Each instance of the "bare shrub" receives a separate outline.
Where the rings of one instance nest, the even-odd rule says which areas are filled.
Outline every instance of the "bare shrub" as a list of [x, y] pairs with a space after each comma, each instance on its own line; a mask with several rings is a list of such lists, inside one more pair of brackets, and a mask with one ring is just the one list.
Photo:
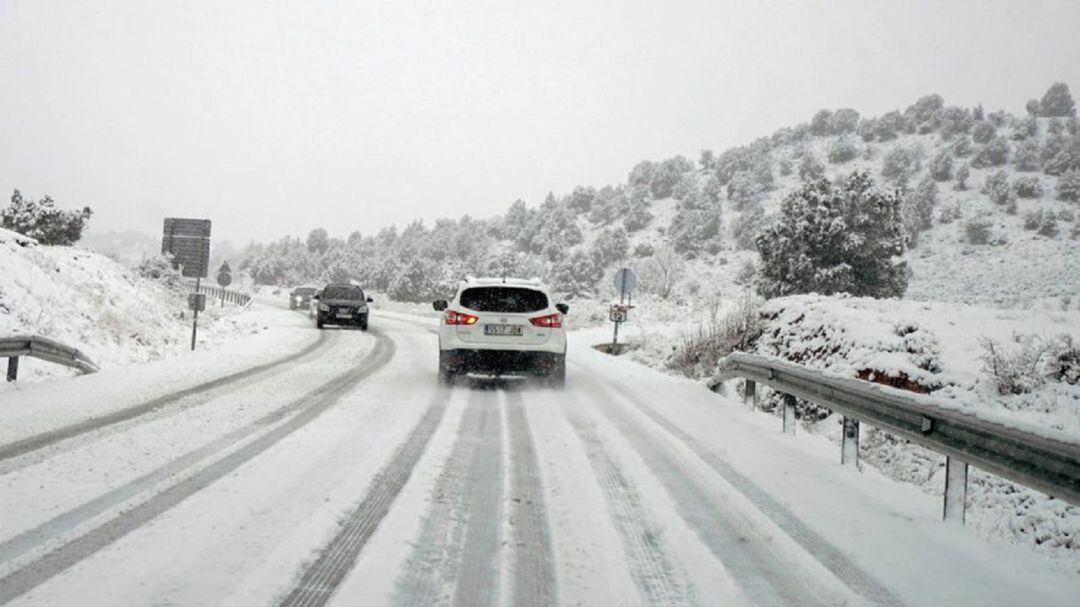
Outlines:
[[989, 337], [980, 338], [980, 344], [984, 353], [979, 357], [983, 364], [983, 372], [988, 376], [998, 393], [1002, 395], [1013, 395], [1030, 393], [1045, 383], [1046, 376], [1044, 370], [1054, 349], [1054, 343], [1033, 335], [1013, 335], [1011, 344], [1004, 345]]
[[734, 310], [723, 316], [719, 315], [720, 301], [717, 297], [711, 301], [708, 319], [700, 323], [693, 333], [683, 338], [683, 342], [668, 362], [668, 367], [689, 377], [698, 378], [708, 376], [715, 372], [718, 360], [734, 351], [748, 351], [760, 335], [764, 325], [761, 316], [762, 299], [752, 295], [748, 295], [739, 300]]

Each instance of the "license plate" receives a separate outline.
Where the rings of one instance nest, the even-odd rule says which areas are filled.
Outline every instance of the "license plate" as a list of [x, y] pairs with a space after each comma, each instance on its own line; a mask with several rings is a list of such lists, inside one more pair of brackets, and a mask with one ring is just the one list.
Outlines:
[[522, 326], [518, 325], [498, 324], [487, 324], [484, 328], [485, 335], [494, 336], [523, 336]]
[[338, 312], [337, 315], [338, 318], [351, 318], [352, 314], [348, 312]]

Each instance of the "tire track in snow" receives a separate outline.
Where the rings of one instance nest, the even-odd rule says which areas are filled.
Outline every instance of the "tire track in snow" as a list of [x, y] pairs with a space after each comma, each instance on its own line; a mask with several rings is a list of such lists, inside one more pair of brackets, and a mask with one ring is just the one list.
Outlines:
[[286, 364], [293, 363], [323, 347], [330, 338], [330, 334], [322, 333], [316, 341], [295, 352], [266, 363], [259, 365], [212, 380], [208, 382], [163, 395], [145, 402], [19, 440], [0, 446], [0, 462], [4, 462], [30, 453], [54, 446], [62, 442], [91, 433], [158, 411], [167, 406], [178, 403], [191, 397], [201, 395], [251, 377], [270, 371]]
[[[724, 503], [713, 498], [687, 475], [669, 448], [662, 447], [654, 432], [650, 432], [611, 403], [608, 396], [593, 383], [587, 387], [595, 393], [604, 413], [634, 447], [657, 476], [664, 482], [680, 505], [683, 517], [731, 572], [733, 578], [757, 603], [781, 605], [805, 605], [814, 593], [812, 588], [797, 581], [794, 576], [781, 576], [777, 573], [790, 568], [777, 561], [777, 555], [769, 549], [768, 538], [755, 538], [740, 521], [742, 515], [724, 507]], [[901, 606], [900, 600], [821, 537], [817, 535], [764, 491], [674, 424], [662, 417], [636, 394], [608, 380], [603, 380], [608, 387], [664, 430], [672, 434], [750, 501], [775, 524], [850, 589], [878, 605]]]
[[620, 463], [601, 440], [593, 421], [585, 419], [576, 406], [582, 404], [580, 400], [564, 410], [571, 425], [581, 441], [585, 452], [604, 495], [614, 523], [622, 539], [631, 574], [645, 605], [684, 605], [692, 602], [688, 586], [677, 573], [665, 550], [662, 531], [645, 509], [636, 485], [622, 472]]
[[825, 539], [811, 529], [789, 510], [749, 479], [684, 431], [660, 414], [641, 398], [623, 386], [604, 380], [605, 384], [640, 411], [653, 422], [684, 444], [754, 505], [760, 511], [849, 588], [875, 604], [900, 607], [904, 604], [899, 598]]
[[[358, 368], [338, 376], [314, 390], [231, 434], [233, 445], [255, 435], [253, 439], [142, 502], [132, 506], [119, 515], [0, 578], [0, 603], [6, 603], [38, 586], [146, 524], [195, 493], [227, 475], [312, 421], [365, 379], [386, 366], [394, 356], [396, 347], [391, 338], [372, 330], [377, 343]], [[218, 452], [227, 451], [230, 445], [220, 445]]]
[[366, 495], [319, 556], [301, 575], [300, 580], [280, 604], [293, 607], [321, 605], [326, 603], [354, 565], [360, 553], [385, 517], [410, 476], [443, 418], [451, 391], [444, 388], [437, 391], [425, 412], [403, 443], [397, 447], [392, 458], [372, 480]]
[[[465, 409], [457, 437], [433, 491], [432, 502], [411, 555], [399, 579], [393, 605], [423, 607], [450, 602], [456, 605], [490, 605], [496, 597], [498, 586], [498, 557], [500, 526], [500, 502], [502, 490], [502, 445], [500, 409], [494, 391], [473, 389]], [[450, 596], [445, 590], [452, 585], [454, 592]]]
[[506, 391], [509, 434], [511, 474], [508, 515], [512, 530], [510, 561], [513, 575], [512, 602], [515, 606], [550, 606], [555, 604], [558, 595], [554, 571], [554, 561], [548, 517], [544, 501], [538, 461], [529, 426], [523, 396], [518, 391]]

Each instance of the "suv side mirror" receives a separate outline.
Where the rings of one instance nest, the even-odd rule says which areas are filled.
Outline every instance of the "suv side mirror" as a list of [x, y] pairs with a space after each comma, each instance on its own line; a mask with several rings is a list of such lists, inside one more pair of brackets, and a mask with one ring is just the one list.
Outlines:
[[564, 314], [568, 314], [569, 310], [569, 305], [565, 303], [557, 303], [555, 307], [560, 313]]
[[448, 301], [441, 299], [433, 301], [433, 309], [436, 311], [445, 311], [448, 307]]
[[367, 303], [373, 303], [374, 301], [372, 297], [367, 297], [366, 300]]
[[312, 295], [312, 299], [317, 301], [321, 299], [322, 293], [320, 292], [316, 292], [316, 293]]

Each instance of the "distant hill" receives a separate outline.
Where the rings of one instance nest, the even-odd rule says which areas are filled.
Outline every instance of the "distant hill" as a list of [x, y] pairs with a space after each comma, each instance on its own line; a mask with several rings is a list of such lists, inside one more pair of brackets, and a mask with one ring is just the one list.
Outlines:
[[680, 155], [663, 161], [644, 161], [630, 169], [626, 182], [600, 187], [580, 186], [562, 195], [551, 194], [536, 207], [517, 200], [502, 217], [443, 219], [429, 227], [417, 222], [400, 231], [392, 227], [371, 235], [351, 234], [348, 239], [327, 238], [324, 232], [247, 248], [244, 264], [263, 283], [280, 277], [291, 283], [350, 278], [402, 300], [425, 300], [464, 274], [540, 275], [567, 296], [590, 297], [603, 291], [604, 276], [621, 264], [639, 269], [644, 291], [682, 298], [705, 292], [736, 293], [752, 287], [757, 259], [754, 236], [779, 208], [781, 201], [805, 180], [866, 171], [880, 188], [903, 191], [910, 249], [906, 255], [912, 274], [906, 298], [1023, 307], [1034, 305], [1078, 307], [1080, 247], [1080, 127], [1068, 87], [1056, 84], [1040, 100], [1029, 102], [1027, 115], [951, 106], [939, 95], [925, 95], [904, 109], [866, 118], [853, 109], [819, 110], [807, 121], [719, 153], [704, 151], [693, 161]]

